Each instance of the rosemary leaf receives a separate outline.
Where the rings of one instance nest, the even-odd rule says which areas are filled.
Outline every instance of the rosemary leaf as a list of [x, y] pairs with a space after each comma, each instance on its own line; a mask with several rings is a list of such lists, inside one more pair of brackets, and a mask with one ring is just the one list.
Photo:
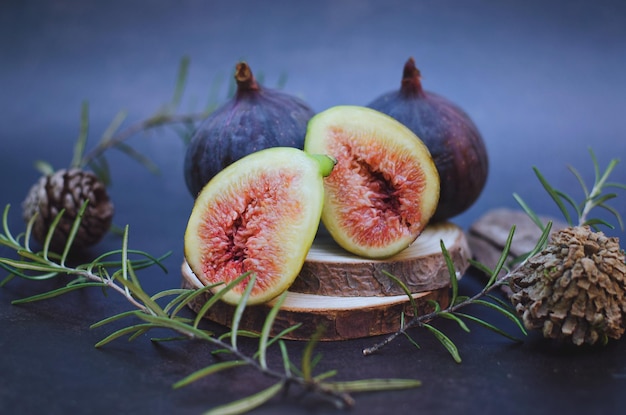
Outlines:
[[468, 259], [470, 265], [486, 275], [492, 276], [491, 275], [493, 274], [493, 270], [483, 263], [472, 258]]
[[423, 384], [421, 381], [414, 379], [407, 379], [392, 378], [388, 379], [370, 379], [351, 381], [326, 383], [335, 391], [352, 393], [359, 392], [382, 391], [408, 389], [419, 387]]
[[[172, 317], [178, 314], [178, 312], [182, 309], [188, 304], [187, 300], [194, 292], [194, 290], [186, 289], [180, 289], [176, 290], [167, 290], [170, 291], [178, 291], [178, 295], [169, 302], [164, 308], [164, 312], [169, 313]], [[153, 299], [156, 299], [155, 296], [153, 296]]]
[[91, 287], [106, 287], [106, 283], [90, 282], [86, 282], [84, 283], [76, 284], [69, 286], [67, 286], [35, 295], [15, 300], [12, 301], [12, 304], [20, 304], [38, 301], [53, 298], [72, 291], [84, 288]]
[[591, 206], [593, 207], [598, 206], [605, 203], [607, 201], [613, 199], [617, 197], [617, 194], [613, 193], [607, 193], [609, 194], [599, 195], [595, 196], [597, 197], [592, 198], [592, 201]]
[[[128, 262], [127, 267], [128, 265], [128, 277], [129, 275], [131, 281], [138, 287], [143, 290], [140, 284], [140, 282], [136, 274], [133, 266], [131, 261], [126, 261]], [[153, 301], [154, 305], [155, 304], [157, 303]]]
[[[618, 223], [619, 226], [622, 231], [624, 230], [624, 223], [620, 214], [616, 209], [610, 206], [603, 204], [598, 205], [598, 207], [600, 207], [606, 210], [612, 214], [617, 219]], [[611, 226], [613, 225], [608, 224]]]
[[82, 103], [81, 107], [80, 124], [79, 135], [74, 147], [74, 151], [73, 158], [71, 163], [71, 167], [78, 168], [82, 168], [82, 159], [86, 145], [87, 140], [88, 136], [89, 122], [89, 105], [86, 101]]
[[534, 248], [527, 254], [527, 257], [531, 257], [537, 254], [542, 251], [545, 247], [549, 238], [550, 232], [553, 224], [552, 221], [549, 221], [538, 239], [536, 244]]
[[496, 265], [492, 273], [488, 282], [485, 287], [489, 287], [493, 285], [497, 280], [499, 274], [505, 264], [509, 254], [515, 230], [515, 225], [513, 225], [510, 230], [504, 247]]
[[135, 325], [126, 327], [118, 330], [112, 333], [100, 341], [96, 343], [94, 347], [99, 348], [109, 343], [114, 340], [126, 335], [129, 335], [139, 330], [154, 328], [158, 328], [161, 327], [157, 324], [147, 323], [143, 323]]
[[[254, 273], [252, 273], [248, 282], [240, 299], [239, 300], [232, 318], [231, 329], [234, 333], [237, 333], [242, 316], [247, 304], [248, 299], [253, 288], [256, 282], [257, 275]], [[231, 344], [233, 349], [237, 351], [237, 335], [233, 335], [231, 338]]]
[[150, 171], [151, 173], [156, 175], [160, 173], [160, 170], [157, 165], [145, 156], [130, 146], [122, 142], [119, 142], [113, 147], [119, 150], [142, 165]]
[[192, 338], [197, 338], [210, 341], [215, 339], [211, 338], [211, 334], [204, 330], [199, 329], [176, 319], [171, 319], [166, 316], [157, 316], [145, 313], [138, 313], [137, 317], [146, 321], [157, 325], [162, 328], [167, 328]]
[[104, 142], [111, 140], [116, 132], [118, 131], [120, 127], [127, 118], [127, 112], [122, 110], [115, 115], [112, 120], [103, 133], [101, 139]]
[[[5, 263], [5, 261], [12, 261], [5, 258], [0, 258], [0, 268], [4, 269], [10, 273], [9, 278], [12, 274], [12, 276], [16, 276], [24, 279], [38, 281], [42, 280], [51, 279], [63, 273], [57, 270], [44, 273], [40, 270], [37, 275], [31, 275], [21, 271], [20, 269], [11, 266]], [[9, 281], [7, 280], [4, 284], [5, 284]]]
[[304, 350], [302, 354], [301, 363], [301, 371], [303, 379], [309, 383], [312, 379], [312, 372], [315, 365], [314, 359], [312, 357], [313, 351], [323, 332], [323, 328], [318, 327], [309, 340], [306, 345]]
[[[128, 280], [128, 233], [129, 227], [127, 224], [124, 229], [122, 243], [121, 262], [122, 270], [122, 280]], [[129, 295], [129, 287], [123, 284], [126, 291], [127, 295]], [[139, 290], [141, 288], [139, 284], [136, 285]]]
[[604, 220], [597, 218], [593, 218], [585, 221], [582, 225], [587, 225], [591, 227], [597, 231], [599, 230], [597, 226], [595, 225], [601, 225], [599, 224], [606, 226], [611, 229], [614, 229], [614, 226], [610, 223], [605, 220]]
[[49, 249], [52, 238], [55, 231], [62, 217], [65, 212], [65, 209], [61, 209], [59, 213], [55, 217], [51, 223], [48, 231], [44, 240], [42, 256], [47, 260], [49, 259]]
[[[618, 159], [612, 159], [606, 169], [602, 176], [598, 179], [596, 180], [594, 188], [595, 187], [600, 188], [600, 189], [605, 186], [604, 185], [606, 181], [618, 163]], [[597, 158], [596, 160], [594, 155], [594, 160], [596, 164], [597, 162]], [[593, 191], [591, 196], [593, 197]]]
[[285, 373], [288, 377], [292, 375], [291, 370], [292, 363], [289, 357], [287, 347], [284, 341], [282, 339], [278, 341], [284, 368]]
[[[39, 272], [48, 272], [57, 274], [67, 271], [66, 269], [62, 269], [55, 264], [48, 262], [49, 263], [36, 264], [32, 262], [28, 261], [24, 261], [7, 258], [0, 258], [0, 263], [13, 268], [16, 270], [32, 271]], [[20, 275], [30, 279], [40, 279], [36, 276], [32, 276], [20, 274]]]
[[202, 378], [218, 372], [224, 370], [230, 369], [235, 367], [247, 365], [248, 363], [242, 360], [230, 360], [232, 361], [227, 361], [216, 363], [194, 372], [174, 384], [173, 387], [175, 389], [185, 386], [198, 380]]
[[563, 216], [568, 224], [568, 225], [572, 226], [573, 224], [571, 217], [565, 206], [557, 193], [553, 187], [549, 183], [536, 167], [533, 167], [533, 169], [540, 182], [546, 191], [553, 200], [557, 205]]
[[539, 228], [543, 230], [544, 229], [544, 225], [541, 220], [538, 216], [526, 203], [517, 193], [513, 193], [513, 196], [520, 206], [529, 217]]
[[131, 310], [114, 315], [99, 321], [95, 323], [90, 326], [91, 329], [97, 328], [110, 323], [127, 317], [134, 316], [135, 316], [142, 311], [136, 310]]
[[418, 342], [416, 342], [406, 331], [402, 333], [404, 334], [404, 336], [417, 350], [419, 350], [423, 347], [421, 346], [420, 346]]
[[181, 288], [176, 288], [172, 289], [169, 289], [161, 291], [155, 294], [151, 297], [153, 300], [157, 300], [165, 297], [172, 296], [179, 296], [184, 294], [188, 294], [193, 292], [195, 291], [191, 289]]
[[14, 278], [16, 277], [16, 275], [12, 273], [8, 275], [5, 278], [0, 281], [0, 288], [4, 286]]
[[[124, 288], [128, 289], [133, 296], [141, 301], [147, 309], [156, 314], [163, 317], [167, 317], [167, 315], [156, 302], [151, 299], [149, 295], [131, 281], [123, 278], [115, 278]], [[113, 275], [119, 275], [119, 272]]]
[[[163, 272], [167, 273], [167, 270], [162, 261], [171, 255], [171, 251], [159, 257], [155, 257], [143, 251], [130, 249], [126, 249], [126, 257], [130, 254], [139, 255], [145, 257], [145, 260], [132, 260], [131, 263], [136, 271], [154, 265], [159, 266]], [[85, 268], [88, 272], [92, 272], [93, 268], [97, 266], [106, 268], [113, 267], [118, 267], [122, 265], [122, 261], [118, 260], [112, 261], [104, 261], [105, 258], [118, 255], [124, 252], [122, 249], [114, 250], [102, 254], [96, 258], [89, 264], [80, 268]]]
[[468, 327], [456, 314], [449, 312], [444, 311], [437, 314], [437, 316], [455, 321], [461, 328], [463, 330], [466, 332], [470, 332], [470, 330]]
[[150, 338], [150, 341], [156, 343], [167, 342], [180, 341], [189, 339], [185, 336], [173, 336], [169, 337], [160, 337], [158, 338], [154, 337]]
[[[50, 261], [43, 258], [38, 254], [28, 250], [22, 249], [18, 249], [16, 252], [19, 256], [25, 259], [27, 259], [33, 262], [40, 263], [40, 264], [50, 266]], [[59, 269], [55, 265], [54, 269]]]
[[36, 162], [35, 160], [34, 166], [37, 171], [44, 176], [52, 175], [54, 173], [54, 169], [52, 165], [49, 162], [41, 160], [37, 160]]
[[232, 337], [233, 336], [243, 337], [250, 338], [259, 338], [261, 334], [248, 330], [238, 329], [237, 331], [233, 331], [232, 329], [227, 332], [222, 334], [217, 338], [221, 341], [223, 341]]
[[102, 183], [107, 187], [109, 187], [111, 183], [111, 179], [110, 170], [107, 160], [104, 156], [97, 156], [92, 159], [87, 163]]
[[[223, 297], [223, 295], [233, 288], [250, 275], [250, 272], [245, 272], [218, 291], [213, 293], [207, 301], [201, 308], [197, 313], [195, 321], [193, 326], [197, 327], [204, 317], [210, 308], [218, 301]], [[200, 295], [208, 290], [211, 290], [216, 287], [223, 284], [221, 283], [212, 285], [206, 286], [201, 289], [197, 291], [195, 295], [188, 298], [188, 302], [194, 299], [196, 295]]]
[[81, 205], [76, 217], [74, 220], [66, 241], [63, 252], [61, 258], [59, 262], [62, 267], [65, 267], [65, 262], [69, 253], [71, 247], [74, 241], [79, 228], [86, 209], [90, 199], [86, 199]]
[[438, 313], [440, 310], [441, 312], [441, 306], [438, 301], [432, 300], [427, 300], [428, 305], [434, 308], [433, 313]]
[[190, 60], [189, 56], [185, 56], [180, 60], [173, 96], [171, 102], [171, 109], [173, 110], [179, 107], [185, 87], [189, 70]]
[[218, 96], [221, 92], [219, 91], [223, 84], [224, 78], [223, 74], [219, 74], [214, 77], [211, 83], [209, 90], [208, 97], [204, 112], [208, 115], [216, 109], [218, 108], [219, 99]]
[[247, 397], [221, 406], [216, 407], [204, 413], [204, 415], [236, 415], [248, 412], [262, 405], [278, 394], [284, 386], [284, 382], [278, 382], [270, 387]]
[[494, 295], [488, 294], [485, 296], [501, 306], [503, 308], [510, 311], [512, 313], [516, 312], [515, 311], [511, 303], [504, 300]]
[[330, 370], [315, 376], [313, 379], [313, 381], [318, 383], [330, 378], [336, 376], [338, 372], [337, 370]]
[[129, 336], [128, 341], [132, 341], [148, 332], [151, 328], [156, 328], [159, 326], [154, 326], [156, 327], [144, 327], [137, 330], [132, 334]]
[[273, 343], [278, 341], [280, 340], [286, 335], [294, 331], [303, 325], [301, 324], [303, 323], [298, 323], [296, 324], [291, 326], [284, 329], [279, 333], [271, 337], [267, 343], [268, 347], [272, 345]]
[[612, 182], [606, 182], [604, 185], [604, 187], [615, 187], [624, 190], [626, 190], [626, 184], [622, 183]]
[[579, 171], [572, 166], [568, 166], [568, 168], [573, 174], [575, 176], [581, 187], [585, 196], [585, 199], [589, 198], [589, 191]]
[[7, 204], [4, 209], [2, 219], [3, 233], [4, 233], [3, 237], [0, 241], [6, 240], [10, 244], [5, 244], [10, 247], [12, 246], [14, 247], [19, 246], [18, 241], [13, 237], [8, 226], [8, 213], [10, 208], [10, 204]]
[[459, 354], [458, 349], [451, 339], [444, 334], [444, 333], [437, 329], [433, 326], [429, 324], [424, 323], [423, 326], [431, 332], [440, 342], [446, 349], [457, 363], [461, 363], [461, 358]]
[[454, 305], [457, 303], [458, 291], [458, 280], [454, 266], [454, 264], [446, 247], [443, 241], [444, 240], [440, 240], [440, 248], [444, 258], [450, 278], [451, 290], [450, 304]]
[[409, 289], [404, 282], [399, 279], [392, 274], [385, 270], [383, 270], [382, 273], [389, 277], [392, 281], [400, 287], [404, 293], [408, 296], [414, 315], [418, 315], [418, 310], [417, 305], [413, 296]]
[[524, 334], [525, 330], [522, 323], [516, 314], [498, 304], [487, 301], [480, 299], [475, 299], [471, 303], [485, 306], [499, 312], [517, 325]]
[[[273, 344], [283, 339], [284, 336], [294, 331], [302, 325], [300, 322], [294, 325], [284, 329], [279, 333], [275, 335], [268, 338], [265, 348], [269, 348]], [[253, 356], [256, 360], [260, 355], [261, 349], [259, 349]], [[255, 337], [260, 338], [262, 334], [252, 333], [253, 335], [247, 337]]]
[[270, 332], [274, 324], [275, 319], [282, 305], [285, 300], [287, 292], [285, 292], [279, 296], [267, 316], [264, 322], [259, 343], [259, 363], [263, 369], [267, 369], [266, 353], [268, 346], [268, 341], [270, 334]]
[[561, 191], [555, 189], [555, 193], [569, 204], [575, 210], [577, 217], [579, 217], [583, 214], [579, 207], [575, 200], [572, 197], [565, 193]]
[[[487, 322], [477, 317], [468, 314], [456, 312], [457, 315], [480, 325], [504, 337], [514, 341], [521, 342], [521, 339], [508, 333], [494, 325]], [[522, 329], [525, 335], [526, 334], [525, 330], [522, 325]]]

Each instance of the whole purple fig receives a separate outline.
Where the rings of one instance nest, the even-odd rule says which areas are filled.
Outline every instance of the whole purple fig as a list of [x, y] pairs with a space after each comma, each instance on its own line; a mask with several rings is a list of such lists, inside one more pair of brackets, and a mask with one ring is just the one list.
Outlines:
[[414, 58], [409, 58], [404, 67], [402, 81], [400, 89], [384, 94], [367, 105], [394, 118], [413, 131], [427, 146], [433, 158], [440, 177], [440, 197], [437, 209], [431, 222], [443, 221], [464, 212], [476, 201], [483, 189], [488, 175], [488, 158], [486, 148], [482, 137], [474, 123], [464, 111], [446, 98], [423, 89], [420, 71], [416, 68]]
[[257, 82], [248, 64], [240, 61], [236, 66], [235, 77], [237, 88], [234, 97], [209, 115], [200, 125], [194, 134], [187, 149], [184, 164], [185, 182], [194, 199], [207, 182], [220, 171], [235, 161], [251, 153], [270, 147], [292, 147], [303, 149], [308, 120], [314, 115], [314, 111], [301, 99], [280, 91], [264, 87]]

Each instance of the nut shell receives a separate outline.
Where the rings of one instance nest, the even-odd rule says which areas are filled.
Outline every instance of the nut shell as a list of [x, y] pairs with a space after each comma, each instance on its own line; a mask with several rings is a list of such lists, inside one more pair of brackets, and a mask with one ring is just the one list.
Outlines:
[[512, 302], [528, 329], [541, 329], [545, 337], [572, 343], [576, 345], [604, 343], [610, 338], [617, 339], [624, 333], [626, 318], [626, 302], [624, 297], [626, 289], [626, 268], [624, 252], [619, 248], [619, 239], [606, 237], [602, 232], [593, 232], [590, 228], [586, 227], [568, 227], [554, 234], [551, 241], [543, 251], [530, 259], [511, 276]]
[[23, 203], [23, 218], [27, 223], [36, 215], [32, 230], [32, 235], [38, 242], [43, 243], [56, 216], [64, 209], [64, 213], [57, 226], [50, 243], [50, 250], [59, 251], [64, 248], [70, 231], [83, 203], [89, 200], [73, 243], [73, 247], [89, 247], [99, 242], [111, 226], [114, 208], [104, 185], [94, 173], [75, 168], [59, 170], [50, 175], [42, 176], [31, 188]]

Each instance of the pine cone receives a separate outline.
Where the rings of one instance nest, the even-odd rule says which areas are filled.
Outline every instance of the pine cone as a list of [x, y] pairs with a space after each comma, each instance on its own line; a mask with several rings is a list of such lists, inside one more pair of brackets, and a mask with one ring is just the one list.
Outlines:
[[608, 238], [601, 232], [593, 232], [588, 226], [583, 227], [568, 227], [554, 234], [551, 241], [543, 251], [530, 259], [521, 267], [511, 275], [512, 302], [523, 321], [527, 329], [541, 329], [544, 337], [570, 342], [576, 345], [593, 344], [599, 341], [605, 343], [609, 338], [618, 339], [624, 332], [626, 321], [626, 268], [624, 251], [620, 249], [618, 238]]
[[53, 251], [60, 252], [65, 246], [70, 231], [81, 206], [85, 200], [89, 200], [74, 241], [72, 246], [77, 248], [90, 246], [98, 243], [110, 228], [114, 211], [113, 205], [108, 196], [105, 185], [93, 173], [79, 169], [61, 169], [50, 175], [44, 176], [32, 187], [23, 203], [23, 219], [28, 222], [37, 212], [38, 214], [33, 226], [32, 235], [38, 242], [43, 243], [52, 223], [61, 210], [65, 209], [52, 238], [50, 247]]

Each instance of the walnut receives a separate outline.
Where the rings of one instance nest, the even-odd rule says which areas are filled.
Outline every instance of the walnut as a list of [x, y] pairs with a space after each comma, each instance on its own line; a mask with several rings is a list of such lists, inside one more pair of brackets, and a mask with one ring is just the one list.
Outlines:
[[54, 219], [62, 209], [66, 209], [52, 237], [50, 247], [54, 252], [63, 249], [75, 219], [84, 201], [89, 200], [74, 241], [73, 246], [79, 248], [91, 246], [100, 241], [110, 228], [114, 211], [113, 205], [107, 193], [105, 185], [93, 173], [79, 169], [61, 169], [50, 175], [43, 176], [31, 188], [22, 205], [24, 220], [28, 222], [37, 213], [32, 232], [32, 236], [39, 242], [43, 243]]
[[572, 343], [576, 345], [604, 343], [610, 338], [617, 339], [624, 333], [626, 322], [626, 301], [624, 297], [626, 289], [626, 268], [624, 251], [620, 249], [618, 238], [607, 237], [601, 232], [594, 232], [587, 226], [565, 228], [554, 234], [550, 242], [543, 251], [531, 258], [522, 266], [511, 274], [510, 286], [513, 293], [511, 300], [527, 329], [541, 329], [545, 337]]

